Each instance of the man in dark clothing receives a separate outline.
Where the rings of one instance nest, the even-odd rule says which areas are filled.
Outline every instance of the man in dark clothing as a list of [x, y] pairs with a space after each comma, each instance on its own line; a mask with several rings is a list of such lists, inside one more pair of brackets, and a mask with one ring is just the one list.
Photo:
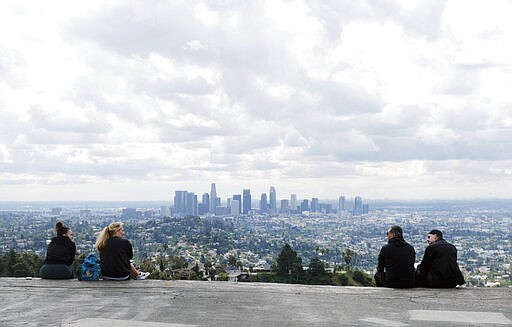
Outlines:
[[377, 272], [375, 275], [375, 281], [377, 286], [380, 286], [396, 288], [407, 288], [414, 287], [414, 283], [415, 271], [414, 267], [415, 257], [415, 251], [413, 247], [404, 240], [402, 228], [398, 226], [391, 226], [387, 232], [388, 244], [384, 245], [379, 253], [378, 260]]
[[443, 235], [441, 231], [434, 229], [428, 233], [427, 240], [429, 245], [425, 250], [423, 258], [416, 271], [417, 286], [421, 286], [435, 288], [452, 288], [458, 285], [463, 285], [465, 281], [457, 263], [457, 248], [443, 239]]

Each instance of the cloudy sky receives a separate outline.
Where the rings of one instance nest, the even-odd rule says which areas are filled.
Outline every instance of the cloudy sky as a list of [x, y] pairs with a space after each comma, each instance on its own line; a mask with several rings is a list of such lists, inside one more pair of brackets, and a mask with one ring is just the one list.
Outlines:
[[178, 190], [208, 192], [213, 181], [223, 199], [250, 187], [254, 198], [274, 185], [279, 199], [295, 193], [300, 197], [336, 198], [341, 194], [366, 198], [512, 198], [512, 1], [415, 1], [411, 0], [321, 1], [98, 1], [13, 1], [0, 1], [0, 200], [167, 200]]

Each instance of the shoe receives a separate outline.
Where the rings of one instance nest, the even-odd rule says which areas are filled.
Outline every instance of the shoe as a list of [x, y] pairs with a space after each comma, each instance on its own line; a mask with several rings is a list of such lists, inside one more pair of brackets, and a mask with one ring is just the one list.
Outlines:
[[149, 272], [141, 272], [143, 271], [139, 272], [139, 275], [135, 278], [138, 280], [143, 280], [147, 278], [150, 274]]

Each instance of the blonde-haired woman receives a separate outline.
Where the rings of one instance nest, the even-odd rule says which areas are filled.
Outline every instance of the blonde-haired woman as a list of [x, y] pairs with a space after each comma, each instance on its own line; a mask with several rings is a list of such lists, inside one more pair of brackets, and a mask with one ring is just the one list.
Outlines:
[[133, 251], [131, 243], [127, 240], [123, 238], [124, 234], [123, 223], [119, 222], [113, 222], [102, 230], [97, 239], [96, 244], [96, 248], [100, 254], [102, 275], [104, 280], [127, 280], [131, 277], [138, 279], [145, 279], [149, 276], [149, 272], [141, 272], [136, 269], [130, 261], [133, 257]]

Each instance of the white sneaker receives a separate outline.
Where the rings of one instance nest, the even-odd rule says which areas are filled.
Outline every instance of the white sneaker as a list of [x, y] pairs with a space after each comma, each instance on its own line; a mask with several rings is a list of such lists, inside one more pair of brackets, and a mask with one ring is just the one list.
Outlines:
[[141, 272], [143, 271], [139, 272], [139, 275], [135, 278], [138, 280], [143, 280], [147, 278], [150, 274], [149, 272]]

